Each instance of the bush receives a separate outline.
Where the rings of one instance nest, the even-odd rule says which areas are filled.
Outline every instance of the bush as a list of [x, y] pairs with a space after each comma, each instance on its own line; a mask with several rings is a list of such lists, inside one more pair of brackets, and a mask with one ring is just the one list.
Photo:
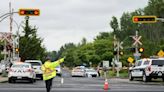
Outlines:
[[122, 69], [121, 68], [120, 73], [128, 73], [128, 70], [126, 69]]
[[127, 78], [128, 76], [128, 70], [126, 69], [122, 69], [120, 72], [120, 77], [123, 78]]

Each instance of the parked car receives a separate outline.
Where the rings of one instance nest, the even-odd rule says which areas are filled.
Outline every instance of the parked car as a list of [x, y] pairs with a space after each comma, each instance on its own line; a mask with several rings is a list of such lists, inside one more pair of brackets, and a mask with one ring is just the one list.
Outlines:
[[0, 64], [0, 75], [2, 73], [3, 69], [2, 68], [2, 64]]
[[5, 64], [0, 63], [0, 75], [5, 69]]
[[135, 78], [142, 78], [144, 82], [145, 80], [145, 82], [147, 81], [151, 81], [152, 78], [158, 79], [156, 78], [162, 78], [164, 82], [164, 71], [163, 73], [164, 69], [164, 58], [145, 58], [147, 59], [143, 59], [136, 61], [135, 66], [131, 67], [130, 66], [129, 73], [129, 80], [131, 81]]
[[0, 74], [4, 71], [8, 72], [8, 67], [4, 64], [0, 63]]
[[35, 82], [36, 75], [33, 68], [32, 69], [32, 65], [28, 63], [20, 62], [16, 62], [18, 63], [14, 63], [11, 67], [10, 69], [9, 67], [8, 78], [9, 83], [17, 82], [15, 81], [17, 80], [27, 80], [32, 83]]
[[59, 76], [63, 75], [62, 74], [62, 70], [60, 65], [56, 67], [55, 66], [56, 72], [56, 74]]
[[34, 69], [35, 73], [36, 73], [36, 77], [42, 79], [43, 79], [42, 73], [43, 75], [43, 73], [41, 69], [42, 63], [40, 60], [25, 60], [26, 63], [30, 63]]
[[71, 72], [72, 77], [77, 76], [85, 77], [85, 70], [84, 69], [79, 67], [75, 67], [74, 69], [73, 67], [72, 74]]
[[88, 77], [98, 77], [98, 72], [96, 70], [92, 69], [85, 69], [85, 76]]

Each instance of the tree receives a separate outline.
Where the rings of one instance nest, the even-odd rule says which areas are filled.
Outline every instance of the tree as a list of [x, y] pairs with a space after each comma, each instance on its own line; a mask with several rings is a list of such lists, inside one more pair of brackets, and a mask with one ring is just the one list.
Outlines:
[[85, 45], [87, 42], [86, 38], [83, 38], [81, 42], [82, 45]]
[[144, 10], [145, 14], [146, 15], [156, 15], [158, 17], [164, 18], [164, 1], [162, 0], [150, 0], [148, 1], [148, 5], [149, 6], [145, 7], [145, 12]]
[[113, 16], [111, 21], [110, 24], [110, 25], [113, 30], [113, 34], [117, 35], [115, 36], [118, 37], [120, 33], [118, 22], [116, 17], [114, 16]]
[[45, 49], [42, 45], [42, 43], [43, 39], [39, 38], [36, 33], [37, 33], [37, 29], [38, 28], [29, 26], [29, 17], [25, 17], [25, 26], [23, 27], [24, 31], [23, 30], [24, 35], [22, 36], [20, 36], [20, 57], [23, 57], [25, 59], [37, 59], [44, 60], [45, 56], [44, 58], [45, 54]]

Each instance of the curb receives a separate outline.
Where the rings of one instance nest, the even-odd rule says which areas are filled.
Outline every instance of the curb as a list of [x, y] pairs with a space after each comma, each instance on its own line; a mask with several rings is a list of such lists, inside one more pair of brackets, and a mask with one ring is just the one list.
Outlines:
[[7, 80], [2, 80], [4, 81], [0, 81], [0, 83], [5, 83], [9, 81]]
[[8, 78], [6, 77], [7, 78], [0, 77], [1, 78], [0, 83], [4, 83], [8, 82]]

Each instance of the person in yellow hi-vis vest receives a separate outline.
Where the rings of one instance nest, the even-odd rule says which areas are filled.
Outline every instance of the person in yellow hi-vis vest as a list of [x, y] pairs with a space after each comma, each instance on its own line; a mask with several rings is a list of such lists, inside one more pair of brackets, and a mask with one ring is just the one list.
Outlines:
[[47, 57], [47, 61], [45, 61], [45, 62], [42, 66], [41, 68], [43, 72], [43, 80], [45, 81], [46, 87], [47, 92], [50, 92], [52, 85], [53, 78], [56, 76], [56, 72], [55, 67], [59, 66], [60, 64], [60, 63], [64, 62], [64, 58], [62, 58], [54, 62], [51, 62], [51, 58], [49, 57]]

